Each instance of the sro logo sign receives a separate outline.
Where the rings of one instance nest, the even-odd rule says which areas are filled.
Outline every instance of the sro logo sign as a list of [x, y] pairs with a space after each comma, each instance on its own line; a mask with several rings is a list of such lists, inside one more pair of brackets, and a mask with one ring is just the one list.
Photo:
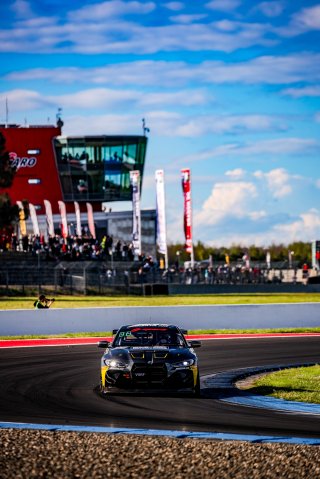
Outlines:
[[31, 168], [35, 166], [37, 162], [37, 158], [35, 157], [18, 157], [16, 153], [15, 152], [11, 152], [10, 151], [9, 156], [11, 162], [11, 166], [17, 169], [21, 168], [22, 167], [29, 167]]

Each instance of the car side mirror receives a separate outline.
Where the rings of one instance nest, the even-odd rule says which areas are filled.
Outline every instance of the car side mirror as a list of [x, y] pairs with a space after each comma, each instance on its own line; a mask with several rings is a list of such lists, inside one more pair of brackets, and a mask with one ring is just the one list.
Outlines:
[[195, 340], [190, 340], [192, 341], [188, 341], [188, 346], [191, 348], [197, 348], [201, 347], [201, 341]]
[[106, 349], [110, 347], [110, 342], [108, 341], [99, 341], [98, 343], [98, 347], [101, 348], [102, 348]]

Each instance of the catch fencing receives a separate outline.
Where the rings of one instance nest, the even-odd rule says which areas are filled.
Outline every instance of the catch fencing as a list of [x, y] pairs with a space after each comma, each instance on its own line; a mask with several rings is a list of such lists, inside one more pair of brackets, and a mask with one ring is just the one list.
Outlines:
[[255, 268], [249, 269], [218, 267], [210, 269], [206, 268], [183, 269], [170, 268], [167, 272], [156, 268], [146, 268], [136, 263], [114, 263], [86, 261], [81, 262], [37, 263], [31, 264], [27, 262], [19, 266], [10, 264], [0, 265], [0, 293], [5, 294], [47, 293], [54, 294], [86, 295], [93, 294], [136, 294], [141, 295], [170, 294], [177, 290], [188, 292], [195, 290], [210, 292], [216, 292], [232, 286], [236, 292], [238, 286], [243, 290], [256, 287], [261, 290], [266, 285], [266, 292], [271, 290], [278, 291], [285, 290], [284, 286], [293, 285], [306, 285], [310, 272], [307, 276], [301, 269], [280, 268], [276, 265], [271, 269]]

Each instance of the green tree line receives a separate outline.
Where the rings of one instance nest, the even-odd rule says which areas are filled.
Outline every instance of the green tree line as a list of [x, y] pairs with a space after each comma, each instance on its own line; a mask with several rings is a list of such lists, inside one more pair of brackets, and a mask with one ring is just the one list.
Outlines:
[[[293, 242], [287, 245], [281, 244], [273, 244], [266, 248], [253, 245], [246, 247], [235, 244], [229, 247], [219, 247], [219, 248], [207, 246], [199, 240], [194, 246], [194, 257], [195, 261], [199, 261], [208, 260], [211, 255], [213, 262], [225, 262], [227, 254], [231, 262], [236, 262], [242, 259], [245, 254], [249, 254], [250, 260], [255, 261], [265, 262], [267, 252], [270, 252], [271, 262], [284, 261], [288, 261], [289, 252], [292, 252], [292, 261], [297, 262], [300, 264], [306, 263], [311, 264], [311, 256], [312, 254], [310, 242]], [[190, 254], [185, 252], [184, 244], [178, 243], [168, 245], [168, 255], [169, 263], [173, 264], [178, 261], [182, 263], [185, 261], [190, 261]]]

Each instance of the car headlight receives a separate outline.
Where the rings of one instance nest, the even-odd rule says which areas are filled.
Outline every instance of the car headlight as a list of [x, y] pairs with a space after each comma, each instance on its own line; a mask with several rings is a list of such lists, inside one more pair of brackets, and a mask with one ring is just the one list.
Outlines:
[[124, 369], [128, 367], [129, 366], [125, 363], [118, 360], [112, 359], [104, 359], [104, 364], [109, 367], [117, 369]]
[[171, 364], [175, 368], [185, 368], [190, 366], [194, 364], [194, 359], [186, 359], [179, 362]]

